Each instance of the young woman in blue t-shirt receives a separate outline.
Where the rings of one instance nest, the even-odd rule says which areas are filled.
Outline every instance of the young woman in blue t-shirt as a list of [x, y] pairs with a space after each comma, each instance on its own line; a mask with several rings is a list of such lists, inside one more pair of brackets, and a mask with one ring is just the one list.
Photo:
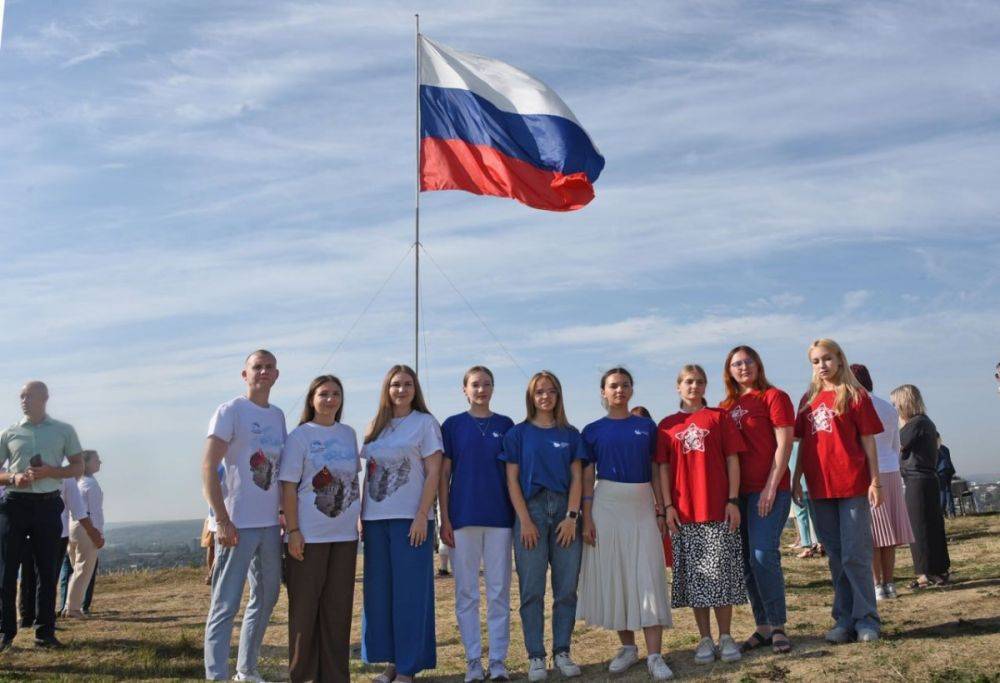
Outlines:
[[647, 669], [653, 680], [668, 680], [673, 674], [661, 655], [663, 627], [672, 625], [662, 550], [665, 522], [658, 477], [654, 479], [652, 462], [656, 446], [657, 426], [650, 418], [630, 414], [628, 404], [633, 392], [633, 378], [627, 369], [617, 367], [605, 372], [600, 381], [601, 399], [608, 415], [587, 425], [582, 432], [582, 442], [588, 459], [583, 472], [583, 539], [585, 544], [581, 574], [581, 598], [577, 616], [589, 624], [617, 631], [622, 647], [609, 665], [609, 673], [620, 674], [639, 661], [634, 631], [643, 629], [647, 652]]
[[[457, 621], [467, 660], [466, 681], [507, 680], [509, 676], [504, 664], [509, 645], [512, 530], [514, 515], [507, 489], [504, 463], [497, 459], [503, 448], [503, 437], [514, 425], [509, 417], [491, 412], [490, 406], [494, 385], [493, 373], [484, 366], [474, 366], [467, 371], [463, 379], [463, 390], [469, 403], [469, 410], [450, 417], [442, 425], [444, 452], [439, 490], [442, 541], [453, 549], [451, 556], [455, 580], [455, 606]], [[480, 619], [479, 568], [483, 564], [487, 603], [487, 622], [489, 638], [489, 662], [487, 670], [483, 670]]]
[[531, 377], [526, 392], [526, 419], [506, 432], [501, 460], [506, 462], [508, 488], [515, 513], [514, 532], [514, 554], [520, 589], [520, 612], [525, 644], [529, 659], [528, 681], [541, 681], [547, 677], [546, 654], [543, 638], [546, 573], [551, 566], [553, 594], [553, 662], [564, 677], [579, 676], [580, 668], [570, 659], [570, 643], [575, 620], [582, 545], [577, 531], [582, 485], [582, 452], [579, 432], [567, 420], [563, 405], [561, 386], [555, 375], [544, 370]]

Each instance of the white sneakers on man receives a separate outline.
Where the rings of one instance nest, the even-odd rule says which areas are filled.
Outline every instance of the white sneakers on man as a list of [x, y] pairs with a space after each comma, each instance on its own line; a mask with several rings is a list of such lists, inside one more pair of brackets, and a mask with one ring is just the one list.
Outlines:
[[491, 660], [489, 663], [489, 678], [493, 681], [509, 681], [510, 679], [508, 671], [503, 661], [495, 660]]
[[263, 678], [258, 675], [254, 674], [249, 674], [237, 672], [233, 679], [235, 681], [241, 681], [255, 683], [263, 683]]
[[649, 673], [653, 680], [658, 681], [670, 680], [673, 676], [673, 672], [666, 663], [661, 653], [655, 653], [647, 656], [647, 668]]
[[528, 681], [535, 682], [547, 680], [548, 671], [547, 673], [546, 662], [544, 658], [533, 658], [529, 660], [528, 677]]
[[639, 661], [637, 646], [633, 645], [629, 646], [627, 645], [621, 647], [616, 655], [610, 663], [609, 668], [609, 672], [613, 674], [618, 674], [623, 672]]
[[875, 589], [875, 593], [876, 601], [882, 601], [888, 597], [885, 585], [880, 584], [876, 584]]
[[568, 652], [562, 652], [555, 655], [554, 660], [554, 664], [559, 670], [562, 676], [567, 678], [581, 675], [581, 669], [571, 658]]
[[467, 663], [467, 671], [465, 677], [465, 683], [472, 683], [476, 681], [484, 681], [485, 675], [481, 660], [477, 659], [470, 659]]

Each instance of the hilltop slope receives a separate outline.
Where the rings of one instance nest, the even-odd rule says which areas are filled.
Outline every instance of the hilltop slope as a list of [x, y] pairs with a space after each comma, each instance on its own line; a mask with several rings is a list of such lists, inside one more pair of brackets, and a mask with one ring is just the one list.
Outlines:
[[[875, 645], [830, 646], [820, 639], [829, 622], [830, 589], [825, 560], [799, 560], [783, 549], [789, 596], [789, 632], [795, 647], [791, 656], [753, 655], [734, 665], [695, 666], [691, 650], [698, 639], [689, 610], [675, 610], [675, 628], [666, 632], [666, 658], [679, 678], [722, 680], [874, 680], [927, 681], [963, 680], [998, 681], [1000, 669], [1000, 514], [948, 520], [948, 528], [956, 585], [916, 593], [903, 589], [899, 600], [881, 603], [886, 637]], [[69, 622], [59, 635], [69, 647], [57, 653], [36, 650], [30, 645], [32, 633], [20, 632], [14, 650], [0, 656], [0, 680], [73, 680], [202, 679], [201, 651], [202, 629], [209, 599], [201, 570], [174, 569], [100, 577], [91, 620]], [[437, 580], [439, 668], [421, 679], [454, 682], [463, 680], [464, 660], [453, 613], [453, 581]], [[618, 649], [615, 635], [578, 624], [574, 639], [574, 656], [584, 667], [584, 680], [607, 680], [606, 664]], [[286, 680], [287, 602], [283, 593], [265, 640], [263, 668], [270, 680]], [[522, 680], [526, 666], [516, 606], [515, 586], [510, 667]], [[748, 606], [737, 610], [733, 635], [744, 638], [753, 626]], [[900, 550], [897, 582], [902, 587], [913, 575], [908, 551]], [[647, 681], [644, 667], [637, 666], [616, 681]], [[351, 662], [357, 680], [367, 680], [372, 670], [355, 659]], [[359, 638], [360, 574], [356, 593], [355, 644]]]

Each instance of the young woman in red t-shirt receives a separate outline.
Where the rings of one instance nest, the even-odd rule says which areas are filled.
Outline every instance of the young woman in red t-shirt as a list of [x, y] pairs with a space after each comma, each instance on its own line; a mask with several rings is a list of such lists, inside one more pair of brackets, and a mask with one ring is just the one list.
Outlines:
[[[681, 411], [662, 420], [658, 428], [656, 461], [660, 469], [660, 479], [668, 527], [673, 534], [674, 564], [671, 602], [675, 607], [692, 606], [701, 639], [695, 651], [695, 662], [702, 664], [712, 663], [718, 653], [725, 662], [741, 659], [740, 648], [730, 635], [732, 605], [746, 602], [740, 534], [739, 488], [740, 472], [738, 453], [746, 449], [744, 440], [728, 415], [724, 411], [706, 407], [704, 396], [708, 377], [699, 365], [685, 365], [677, 377], [677, 390], [681, 398]], [[713, 607], [720, 632], [718, 652], [711, 635], [710, 611]]]
[[737, 346], [729, 352], [722, 370], [727, 395], [719, 407], [727, 412], [746, 441], [747, 449], [740, 454], [740, 506], [745, 580], [757, 630], [742, 644], [744, 652], [771, 643], [774, 653], [785, 653], [792, 649], [784, 629], [786, 619], [785, 587], [780, 554], [780, 537], [789, 515], [791, 501], [788, 464], [792, 447], [795, 412], [789, 395], [769, 383], [759, 354], [750, 346]]
[[814, 373], [811, 385], [800, 406], [795, 425], [795, 437], [801, 442], [793, 479], [793, 496], [797, 502], [802, 499], [801, 474], [805, 474], [813, 509], [816, 531], [827, 552], [834, 589], [833, 617], [836, 625], [825, 635], [830, 643], [844, 643], [856, 637], [860, 641], [874, 641], [879, 639], [880, 621], [876, 606], [872, 564], [871, 508], [878, 507], [882, 500], [875, 436], [884, 429], [868, 394], [853, 375], [841, 347], [831, 339], [818, 339], [810, 346], [808, 356]]

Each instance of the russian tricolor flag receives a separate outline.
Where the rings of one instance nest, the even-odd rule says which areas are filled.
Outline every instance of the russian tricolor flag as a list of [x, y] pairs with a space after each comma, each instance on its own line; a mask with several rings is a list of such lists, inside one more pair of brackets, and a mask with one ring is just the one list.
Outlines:
[[513, 198], [529, 206], [545, 210], [566, 211], [580, 209], [594, 198], [593, 186], [606, 162], [569, 108], [554, 91], [535, 78], [503, 62], [448, 48], [421, 35], [419, 40], [420, 60], [420, 190], [462, 190], [478, 194]]

